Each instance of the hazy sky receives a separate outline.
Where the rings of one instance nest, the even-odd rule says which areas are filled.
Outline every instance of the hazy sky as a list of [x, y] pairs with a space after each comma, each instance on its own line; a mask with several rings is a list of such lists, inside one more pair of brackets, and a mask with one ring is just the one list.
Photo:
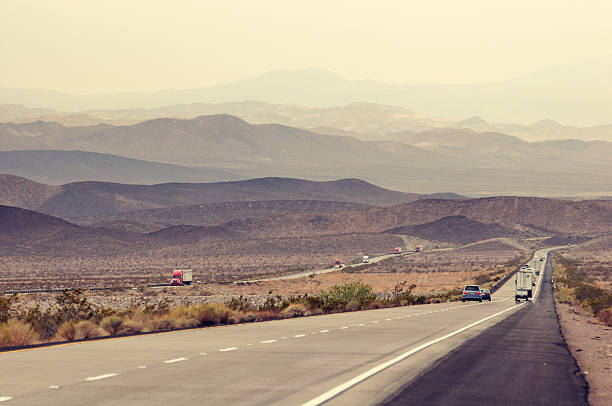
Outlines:
[[418, 1], [246, 0], [242, 1], [132, 0], [0, 0], [0, 86], [55, 89], [78, 93], [157, 90], [201, 87], [249, 77], [272, 70], [317, 67], [331, 70], [348, 79], [371, 79], [394, 83], [468, 83], [506, 79], [534, 72], [553, 65], [592, 59], [611, 52], [612, 34], [612, 0], [428, 0]]

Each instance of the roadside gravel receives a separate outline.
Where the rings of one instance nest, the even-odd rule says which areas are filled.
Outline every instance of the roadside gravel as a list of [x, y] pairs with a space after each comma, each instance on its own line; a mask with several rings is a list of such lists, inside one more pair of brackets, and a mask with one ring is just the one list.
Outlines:
[[594, 406], [607, 406], [612, 404], [612, 327], [608, 327], [598, 323], [594, 317], [582, 314], [571, 305], [557, 302], [556, 305], [563, 334], [572, 354], [577, 361], [589, 384], [589, 403]]

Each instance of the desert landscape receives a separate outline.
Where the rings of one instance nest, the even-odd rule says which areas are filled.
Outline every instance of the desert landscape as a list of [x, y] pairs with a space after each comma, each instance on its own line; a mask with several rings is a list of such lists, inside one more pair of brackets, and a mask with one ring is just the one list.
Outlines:
[[1, 53], [5, 62], [0, 77], [0, 365], [0, 403], [63, 405], [77, 404], [252, 405], [449, 405], [475, 399], [494, 405], [609, 405], [612, 398], [612, 93], [610, 44], [612, 3], [488, 2], [483, 0], [416, 2], [239, 1], [235, 2], [156, 0], [143, 6], [117, 0], [86, 2], [58, 0], [52, 6], [20, 1], [0, 2]]

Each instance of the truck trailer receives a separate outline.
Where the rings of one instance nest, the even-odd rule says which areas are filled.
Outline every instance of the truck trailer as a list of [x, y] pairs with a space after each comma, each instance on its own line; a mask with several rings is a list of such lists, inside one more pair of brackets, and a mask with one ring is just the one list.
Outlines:
[[515, 300], [518, 301], [521, 299], [529, 300], [533, 294], [534, 279], [535, 277], [533, 268], [522, 268], [517, 271], [515, 282]]
[[177, 269], [173, 271], [172, 278], [170, 284], [172, 286], [179, 286], [190, 285], [193, 280], [193, 273], [191, 269]]

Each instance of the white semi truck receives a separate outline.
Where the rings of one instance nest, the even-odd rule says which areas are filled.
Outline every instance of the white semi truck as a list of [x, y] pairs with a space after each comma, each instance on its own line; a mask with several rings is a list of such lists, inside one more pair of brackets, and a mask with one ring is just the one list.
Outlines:
[[518, 301], [521, 299], [529, 300], [533, 295], [533, 289], [535, 278], [535, 273], [533, 268], [522, 268], [517, 271], [515, 282], [515, 300]]

